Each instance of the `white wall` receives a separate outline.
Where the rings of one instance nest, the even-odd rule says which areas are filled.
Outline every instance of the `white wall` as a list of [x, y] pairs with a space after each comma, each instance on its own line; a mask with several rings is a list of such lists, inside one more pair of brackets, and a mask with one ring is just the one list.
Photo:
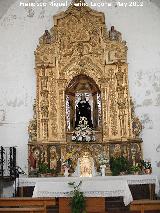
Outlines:
[[[0, 145], [7, 146], [17, 146], [18, 154], [18, 165], [27, 171], [27, 151], [28, 135], [27, 131], [28, 123], [31, 118], [33, 113], [32, 109], [33, 101], [35, 97], [35, 90], [36, 86], [34, 68], [34, 51], [38, 43], [38, 39], [43, 33], [45, 29], [49, 29], [53, 26], [52, 16], [65, 8], [60, 8], [48, 6], [43, 8], [37, 7], [32, 8], [19, 6], [21, 2], [35, 2], [30, 0], [26, 0], [22, 1], [18, 0], [8, 10], [0, 20]], [[160, 37], [160, 8], [148, 0], [144, 0], [144, 7], [115, 7], [114, 5], [111, 7], [104, 6], [93, 8], [104, 12], [106, 16], [106, 22], [108, 29], [113, 24], [118, 31], [122, 32], [123, 39], [127, 41], [128, 49], [129, 76], [130, 92], [136, 105], [136, 113], [142, 121], [144, 128], [142, 133], [144, 156], [146, 158], [151, 158], [153, 167], [154, 174], [160, 175], [160, 169], [155, 162], [160, 162], [160, 146], [157, 153], [156, 149], [160, 144]], [[107, 2], [107, 0], [95, 1], [93, 2]], [[48, 0], [42, 2], [48, 3]], [[121, 2], [131, 2], [125, 1], [121, 0]]]

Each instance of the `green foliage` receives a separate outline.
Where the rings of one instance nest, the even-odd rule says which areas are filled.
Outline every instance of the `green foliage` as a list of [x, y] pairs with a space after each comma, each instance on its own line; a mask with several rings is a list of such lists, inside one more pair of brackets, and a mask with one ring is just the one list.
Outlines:
[[56, 170], [54, 169], [50, 169], [48, 165], [45, 163], [40, 163], [39, 166], [38, 172], [41, 174], [49, 174], [47, 173], [52, 174], [56, 174]]
[[130, 171], [130, 166], [129, 162], [125, 157], [121, 156], [116, 158], [112, 157], [110, 159], [110, 168], [112, 172], [112, 174], [113, 176], [120, 175], [121, 172], [129, 173]]
[[47, 164], [45, 163], [40, 163], [39, 166], [39, 172], [40, 174], [44, 174], [49, 173], [49, 168]]
[[75, 182], [72, 182], [68, 183], [72, 188], [73, 186], [73, 191], [71, 191], [71, 195], [72, 195], [70, 206], [71, 204], [72, 213], [86, 213], [85, 208], [85, 198], [83, 192], [80, 191], [80, 186], [82, 183], [82, 181], [80, 181], [80, 182], [77, 186]]
[[139, 165], [137, 164], [138, 165], [131, 166], [131, 172], [140, 172], [141, 170]]

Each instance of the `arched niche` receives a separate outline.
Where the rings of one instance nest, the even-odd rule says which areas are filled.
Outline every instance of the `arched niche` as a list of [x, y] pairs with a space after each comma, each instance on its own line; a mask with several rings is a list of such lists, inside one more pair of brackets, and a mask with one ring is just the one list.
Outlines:
[[92, 78], [86, 75], [82, 74], [75, 76], [70, 82], [67, 87], [65, 92], [66, 102], [66, 128], [67, 132], [73, 131], [75, 129], [76, 125], [76, 108], [78, 104], [81, 99], [81, 95], [85, 95], [86, 100], [89, 104], [91, 107], [91, 118], [93, 126], [93, 130], [99, 130], [101, 127], [101, 94], [100, 90], [98, 86]]

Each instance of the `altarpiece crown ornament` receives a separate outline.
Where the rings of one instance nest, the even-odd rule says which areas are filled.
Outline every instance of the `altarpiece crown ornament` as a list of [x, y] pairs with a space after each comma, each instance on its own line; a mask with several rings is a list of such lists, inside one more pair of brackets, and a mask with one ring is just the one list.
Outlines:
[[[117, 145], [120, 147], [120, 152], [132, 162], [132, 148], [136, 149], [137, 155], [141, 156], [141, 141], [140, 135], [142, 128], [140, 121], [135, 115], [133, 104], [129, 93], [128, 78], [127, 49], [126, 42], [122, 40], [122, 35], [112, 26], [109, 32], [105, 24], [105, 18], [103, 13], [93, 10], [87, 6], [76, 5], [72, 4], [80, 1], [73, 1], [66, 11], [54, 16], [54, 25], [50, 30], [46, 30], [40, 39], [35, 52], [35, 66], [37, 82], [36, 85], [36, 99], [34, 107], [34, 116], [29, 125], [29, 153], [35, 160], [37, 164], [44, 162], [50, 167], [50, 161], [57, 161], [52, 166], [59, 174], [61, 171], [61, 163], [66, 153], [72, 153], [73, 171], [74, 171], [79, 155], [86, 152], [95, 160], [94, 164], [98, 166], [98, 161], [97, 157], [99, 153], [105, 153], [107, 158], [112, 156]], [[77, 140], [78, 133], [84, 136], [82, 140]], [[31, 166], [29, 163], [29, 170], [31, 173]], [[86, 128], [86, 133], [83, 128]]]

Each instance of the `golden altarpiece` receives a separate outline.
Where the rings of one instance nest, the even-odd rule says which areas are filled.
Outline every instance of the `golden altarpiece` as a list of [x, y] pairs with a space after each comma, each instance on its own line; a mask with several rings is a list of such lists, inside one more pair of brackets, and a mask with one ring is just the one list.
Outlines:
[[[54, 25], [49, 32], [47, 29], [39, 40], [39, 44], [35, 52], [36, 90], [36, 100], [34, 106], [34, 115], [29, 125], [29, 172], [35, 170], [40, 162], [45, 162], [51, 168], [55, 168], [60, 174], [62, 162], [68, 154], [72, 156], [73, 170], [75, 169], [78, 159], [86, 153], [92, 157], [97, 168], [98, 168], [98, 161], [97, 157], [101, 152], [108, 158], [118, 151], [132, 161], [139, 161], [137, 156], [141, 157], [142, 152], [141, 147], [142, 140], [139, 137], [142, 127], [139, 119], [135, 116], [133, 103], [129, 94], [128, 77], [127, 50], [126, 42], [122, 40], [121, 32], [116, 31], [113, 26], [109, 31], [105, 24], [105, 18], [103, 13], [96, 11], [81, 3], [74, 0], [66, 11], [54, 16]], [[91, 125], [87, 127], [91, 135], [88, 140], [82, 134], [77, 138], [79, 123], [85, 124], [86, 120], [83, 116], [77, 122], [78, 116], [78, 103], [83, 102], [82, 98], [89, 105], [90, 109], [89, 113]]]

